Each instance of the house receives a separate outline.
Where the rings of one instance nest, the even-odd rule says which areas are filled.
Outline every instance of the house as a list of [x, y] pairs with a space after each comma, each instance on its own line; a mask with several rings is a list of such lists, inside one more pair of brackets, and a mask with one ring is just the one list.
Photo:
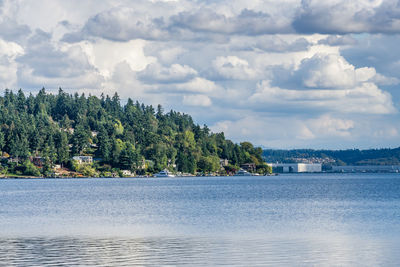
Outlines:
[[93, 157], [91, 156], [75, 156], [71, 159], [76, 161], [80, 164], [89, 164], [93, 163]]
[[15, 157], [11, 157], [9, 158], [8, 159], [8, 163], [18, 163], [19, 162], [19, 158], [17, 157], [13, 158]]
[[69, 133], [70, 134], [74, 134], [74, 128], [66, 128], [68, 129], [64, 129], [64, 131]]
[[122, 174], [125, 176], [132, 176], [132, 174], [130, 170], [122, 170]]
[[246, 171], [250, 172], [254, 172], [256, 169], [256, 165], [253, 163], [245, 163], [247, 164], [243, 164], [239, 167]]
[[222, 167], [224, 167], [228, 166], [229, 163], [227, 159], [220, 159], [220, 166]]
[[34, 165], [38, 167], [42, 167], [44, 165], [45, 159], [43, 157], [37, 156], [35, 157], [33, 157], [32, 156], [31, 161]]

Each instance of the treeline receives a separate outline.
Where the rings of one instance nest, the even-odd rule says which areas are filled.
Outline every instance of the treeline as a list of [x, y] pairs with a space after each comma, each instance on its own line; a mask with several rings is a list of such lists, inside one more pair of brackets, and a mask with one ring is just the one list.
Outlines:
[[139, 103], [129, 99], [125, 105], [121, 105], [120, 98], [116, 92], [112, 97], [107, 95], [99, 97], [75, 93], [74, 95], [68, 94], [61, 89], [57, 94], [49, 94], [43, 89], [35, 96], [31, 94], [27, 96], [20, 89], [16, 94], [9, 90], [5, 90], [4, 96], [0, 98], [0, 147], [3, 157], [18, 158], [20, 162], [25, 162], [25, 168], [33, 167], [26, 160], [33, 157], [42, 157], [45, 161], [44, 167], [49, 168], [56, 163], [72, 167], [71, 157], [78, 155], [90, 155], [101, 160], [96, 165], [98, 170], [115, 168], [140, 172], [156, 172], [166, 168], [174, 168], [178, 171], [187, 173], [220, 171], [220, 159], [228, 159], [230, 165], [225, 168], [236, 168], [245, 163], [253, 163], [260, 168], [264, 167], [262, 159], [262, 149], [253, 147], [252, 143], [246, 142], [236, 144], [226, 139], [223, 133], [212, 133], [208, 127], [195, 124], [189, 115], [173, 111], [165, 112], [160, 105], [156, 108]]
[[306, 149], [284, 150], [275, 150], [269, 149], [263, 151], [263, 157], [268, 162], [294, 162], [299, 159], [308, 159], [312, 161], [316, 161], [324, 159], [330, 159], [330, 161], [326, 161], [327, 164], [336, 165], [400, 165], [400, 146], [399, 148], [389, 149], [391, 148], [361, 150], [357, 149], [339, 150], [318, 150]]

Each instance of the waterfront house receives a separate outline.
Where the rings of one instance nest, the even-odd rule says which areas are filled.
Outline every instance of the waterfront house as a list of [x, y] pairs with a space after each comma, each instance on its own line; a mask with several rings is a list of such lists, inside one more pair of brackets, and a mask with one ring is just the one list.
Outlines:
[[129, 170], [122, 170], [123, 177], [124, 176], [132, 176], [132, 172]]
[[254, 172], [256, 169], [256, 165], [253, 163], [247, 163], [243, 164], [239, 167], [246, 171], [250, 172]]
[[31, 161], [34, 165], [38, 167], [42, 167], [44, 165], [45, 159], [43, 157], [37, 156], [35, 157], [33, 157], [32, 156]]
[[77, 161], [79, 165], [80, 164], [89, 164], [93, 163], [93, 157], [91, 156], [75, 156], [71, 159]]
[[220, 159], [220, 165], [221, 167], [225, 167], [228, 166], [229, 162], [228, 163], [228, 159]]

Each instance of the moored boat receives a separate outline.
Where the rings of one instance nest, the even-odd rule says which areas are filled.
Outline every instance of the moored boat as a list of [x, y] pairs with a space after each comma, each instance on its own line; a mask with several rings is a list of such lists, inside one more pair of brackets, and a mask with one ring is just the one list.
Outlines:
[[167, 170], [165, 170], [167, 169], [163, 170], [156, 174], [154, 174], [154, 177], [175, 177], [175, 175], [171, 173]]
[[234, 176], [252, 176], [255, 174], [250, 173], [245, 170], [241, 168]]

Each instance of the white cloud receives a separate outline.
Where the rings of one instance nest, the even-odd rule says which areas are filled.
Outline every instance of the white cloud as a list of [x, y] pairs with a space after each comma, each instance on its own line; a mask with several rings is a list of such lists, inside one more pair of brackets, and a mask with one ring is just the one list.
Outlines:
[[127, 41], [140, 38], [143, 39], [165, 39], [167, 34], [162, 28], [162, 22], [158, 23], [157, 21], [145, 14], [138, 12], [133, 8], [127, 7], [120, 7], [100, 13], [90, 19], [86, 24], [83, 30], [83, 34], [87, 34], [91, 36], [101, 37], [106, 39], [118, 41]]
[[311, 88], [338, 88], [353, 87], [356, 83], [355, 67], [350, 64], [342, 57], [334, 54], [317, 54], [310, 58], [304, 59], [301, 64], [299, 68], [300, 73], [303, 78], [303, 83], [306, 87]]
[[174, 85], [177, 91], [190, 92], [206, 93], [210, 94], [214, 92], [214, 91], [218, 89], [218, 87], [214, 82], [200, 77], [197, 77], [185, 83], [179, 84]]
[[322, 137], [331, 136], [341, 136], [345, 137], [351, 135], [351, 130], [355, 127], [355, 122], [351, 120], [342, 119], [334, 118], [329, 115], [322, 115], [321, 117], [307, 120], [306, 124], [312, 133], [314, 137], [317, 136]]
[[178, 60], [179, 55], [180, 55], [186, 51], [181, 47], [178, 47], [174, 46], [172, 47], [168, 47], [159, 51], [152, 51], [158, 54], [157, 58], [163, 63], [166, 64], [170, 64]]
[[112, 74], [116, 65], [122, 62], [126, 62], [133, 71], [140, 71], [145, 69], [147, 65], [156, 61], [154, 57], [145, 56], [143, 49], [146, 43], [144, 40], [135, 40], [127, 42], [117, 42], [117, 43], [106, 40], [97, 40], [94, 42], [82, 42], [78, 44], [82, 47], [87, 55], [91, 64], [97, 68], [103, 76], [108, 77]]
[[181, 83], [186, 82], [194, 78], [198, 74], [197, 71], [187, 65], [173, 64], [169, 67], [165, 67], [157, 63], [152, 63], [147, 66], [145, 70], [141, 71], [139, 74], [140, 79], [141, 79], [147, 83]]
[[247, 61], [236, 56], [228, 56], [226, 57], [217, 57], [212, 63], [215, 72], [225, 79], [244, 80], [250, 80], [255, 78], [259, 75], [256, 70], [252, 69]]
[[262, 105], [267, 109], [270, 107], [280, 110], [289, 109], [299, 109], [306, 113], [316, 109], [318, 112], [329, 111], [333, 111], [341, 113], [386, 114], [394, 113], [397, 111], [393, 104], [390, 94], [381, 90], [375, 85], [371, 83], [364, 83], [354, 88], [346, 89], [341, 89], [327, 90], [323, 89], [305, 90], [293, 90], [270, 86], [269, 81], [264, 81], [258, 85], [258, 90], [248, 99], [252, 103]]
[[234, 34], [257, 35], [262, 34], [291, 32], [290, 19], [285, 16], [278, 16], [274, 17], [264, 12], [251, 10], [246, 8], [242, 10], [237, 15], [227, 16], [224, 14], [218, 13], [208, 8], [202, 8], [204, 9], [199, 9], [193, 12], [182, 12], [177, 15], [172, 17], [172, 26], [180, 28], [186, 28], [193, 31], [226, 34]]
[[[166, 107], [193, 114], [195, 121], [214, 125], [213, 130], [225, 129], [227, 137], [240, 141], [247, 140], [273, 147], [341, 145], [368, 145], [363, 139], [378, 143], [397, 144], [400, 117], [397, 111], [400, 107], [398, 88], [400, 80], [400, 58], [397, 52], [399, 36], [385, 34], [399, 32], [399, 6], [395, 0], [380, 1], [314, 0], [250, 1], [239, 0], [199, 1], [182, 0], [178, 1], [146, 0], [79, 1], [43, 0], [40, 5], [30, 0], [0, 0], [0, 86], [10, 88], [37, 89], [43, 86], [50, 89], [60, 87], [94, 94], [118, 92], [125, 99], [129, 97], [154, 105], [159, 103]], [[357, 33], [381, 33], [371, 35]]]
[[379, 85], [396, 85], [400, 83], [400, 79], [399, 78], [391, 77], [387, 77], [383, 75], [378, 73], [372, 79], [373, 82]]
[[11, 89], [15, 87], [18, 82], [17, 77], [17, 71], [18, 67], [15, 61], [16, 57], [24, 54], [24, 49], [16, 43], [11, 42], [7, 42], [0, 39], [0, 89], [10, 88]]
[[351, 45], [355, 45], [359, 42], [356, 39], [349, 35], [330, 35], [326, 37], [326, 38], [319, 41], [318, 44], [321, 44], [333, 46], [342, 46]]
[[184, 95], [183, 98], [183, 102], [185, 105], [194, 106], [200, 106], [204, 107], [211, 106], [212, 103], [210, 98], [206, 95], [202, 95], [198, 94], [196, 95]]
[[297, 16], [293, 22], [293, 26], [298, 32], [313, 33], [360, 33], [364, 32], [377, 33], [396, 33], [400, 32], [400, 23], [399, 19], [400, 7], [397, 0], [378, 0], [366, 1], [360, 0], [356, 1], [336, 0], [328, 1], [304, 0]]

